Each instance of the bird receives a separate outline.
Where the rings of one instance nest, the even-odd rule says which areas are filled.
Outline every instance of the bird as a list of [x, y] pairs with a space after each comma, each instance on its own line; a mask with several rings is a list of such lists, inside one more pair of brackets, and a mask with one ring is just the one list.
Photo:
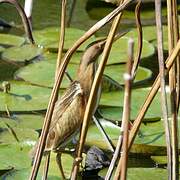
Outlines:
[[[79, 130], [82, 124], [83, 119], [86, 107], [90, 93], [95, 74], [98, 66], [98, 60], [97, 60], [99, 56], [102, 52], [106, 41], [104, 40], [98, 40], [90, 44], [86, 49], [81, 59], [79, 67], [75, 79], [65, 91], [63, 95], [59, 98], [55, 104], [49, 129], [46, 141], [45, 149], [44, 150], [44, 154], [48, 154], [53, 151], [57, 153], [57, 157], [61, 157], [59, 155], [65, 148]], [[96, 95], [94, 106], [94, 111], [95, 113], [100, 96], [100, 86], [98, 92]], [[64, 180], [65, 176], [61, 165], [61, 161], [57, 160], [61, 175]], [[32, 150], [35, 151], [37, 150]]]

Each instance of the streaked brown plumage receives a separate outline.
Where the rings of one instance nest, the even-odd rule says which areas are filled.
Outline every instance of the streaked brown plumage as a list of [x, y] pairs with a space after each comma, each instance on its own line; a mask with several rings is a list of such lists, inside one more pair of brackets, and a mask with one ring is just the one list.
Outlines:
[[78, 71], [76, 80], [71, 83], [70, 87], [66, 90], [64, 94], [56, 103], [54, 110], [50, 127], [46, 143], [45, 151], [56, 151], [65, 147], [69, 140], [80, 127], [81, 126], [87, 102], [90, 92], [93, 80], [94, 80], [94, 75], [98, 64], [97, 59], [103, 50], [104, 42], [99, 41], [90, 45], [86, 50], [81, 60], [80, 65]]
[[[49, 158], [49, 156], [51, 151], [57, 152], [57, 161], [63, 180], [65, 177], [61, 163], [61, 152], [72, 138], [79, 130], [82, 123], [86, 106], [89, 96], [94, 77], [98, 64], [97, 60], [99, 56], [102, 52], [105, 42], [105, 40], [99, 40], [89, 45], [85, 51], [80, 63], [79, 68], [75, 80], [71, 83], [69, 87], [65, 92], [63, 96], [56, 102], [48, 134], [44, 151], [46, 156], [47, 154]], [[100, 91], [101, 87], [99, 87], [99, 90], [96, 96], [97, 97], [94, 101], [94, 112], [96, 110], [100, 95]], [[34, 148], [31, 152], [32, 159], [34, 159], [35, 154], [37, 147], [37, 143]], [[45, 178], [47, 177], [47, 173], [48, 165], [46, 164], [44, 174]]]

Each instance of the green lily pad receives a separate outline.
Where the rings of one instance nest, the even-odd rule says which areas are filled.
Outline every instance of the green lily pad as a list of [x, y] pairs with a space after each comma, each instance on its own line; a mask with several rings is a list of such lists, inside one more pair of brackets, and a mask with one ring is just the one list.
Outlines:
[[[144, 179], [149, 180], [155, 179], [162, 180], [167, 180], [168, 176], [167, 170], [166, 169], [154, 168], [128, 168], [127, 175], [127, 179], [130, 180], [140, 180]], [[100, 176], [105, 176], [107, 172], [107, 168], [102, 170], [99, 173]]]
[[12, 81], [11, 83], [10, 81], [11, 89], [9, 93], [0, 92], [0, 102], [1, 100], [0, 107], [0, 111], [4, 111], [6, 110], [6, 106], [8, 107], [10, 111], [28, 111], [43, 110], [47, 108], [48, 101], [51, 93], [51, 89], [39, 87], [37, 86], [33, 86], [26, 83], [16, 81]]
[[6, 49], [4, 47], [0, 46], [0, 52], [4, 51]]
[[[151, 159], [154, 161], [158, 164], [167, 164], [167, 156], [151, 156]], [[180, 156], [179, 158], [179, 164], [180, 162]]]
[[22, 146], [18, 144], [1, 144], [0, 147], [0, 169], [6, 169], [11, 168], [11, 167], [16, 169], [20, 169], [28, 167], [30, 167], [31, 163], [30, 157], [28, 155], [30, 148], [27, 146]]
[[2, 58], [6, 60], [14, 61], [19, 62], [24, 62], [29, 61], [37, 57], [42, 54], [42, 48], [36, 47], [38, 46], [30, 45], [24, 45], [20, 47], [12, 47], [5, 50], [2, 54]]
[[[9, 146], [5, 146], [5, 148], [0, 148], [1, 149], [0, 152], [2, 152], [0, 156], [0, 161], [1, 159], [0, 165], [0, 169], [3, 168], [14, 167], [15, 169], [13, 170], [1, 177], [8, 180], [15, 179], [21, 180], [28, 179], [29, 176], [31, 171], [31, 165], [30, 167], [31, 161], [31, 160], [28, 154], [29, 154], [30, 148], [28, 147], [23, 147], [12, 145], [7, 145]], [[56, 180], [60, 179], [60, 172], [58, 166], [56, 162], [56, 155], [55, 153], [51, 153], [50, 165], [49, 166], [48, 179], [52, 180]], [[66, 154], [62, 154], [62, 161], [64, 172], [67, 178], [69, 176], [71, 171], [73, 160], [73, 159], [70, 155]], [[42, 179], [42, 178], [44, 159], [43, 159], [41, 164], [37, 179]], [[13, 158], [9, 158], [12, 156], [13, 153]], [[13, 151], [14, 149], [14, 153]]]
[[[59, 41], [59, 32], [60, 28], [58, 27], [49, 27], [42, 30], [36, 31], [35, 30], [33, 34], [36, 42], [37, 44], [49, 49], [56, 50], [57, 52]], [[64, 50], [68, 50], [75, 42], [76, 41], [86, 32], [84, 31], [79, 29], [73, 28], [66, 28], [65, 39]], [[79, 51], [81, 51], [85, 50], [86, 46], [92, 42], [92, 41], [96, 39], [93, 37], [88, 40], [88, 41], [78, 48]]]
[[[104, 74], [108, 75], [110, 77], [114, 80], [116, 81], [120, 84], [124, 84], [124, 79], [123, 75], [126, 71], [126, 65], [124, 64], [119, 64], [117, 65], [112, 65], [106, 66]], [[139, 67], [137, 72], [136, 77], [134, 81], [135, 82], [143, 81], [151, 77], [152, 73], [149, 69], [141, 67]]]
[[17, 71], [17, 70], [19, 67], [20, 66], [15, 63], [13, 63], [9, 61], [7, 61], [0, 59], [0, 81], [6, 81], [10, 79], [13, 79], [14, 72]]
[[[131, 119], [135, 119], [148, 94], [150, 88], [142, 88], [138, 89], [134, 89], [132, 90], [131, 109]], [[113, 92], [108, 93], [106, 92], [102, 93], [101, 99], [100, 101], [100, 105], [108, 106], [123, 107], [124, 92], [122, 91], [115, 91]], [[156, 96], [150, 106], [145, 116], [146, 119], [156, 118], [160, 118], [162, 113], [161, 114], [160, 99], [160, 93], [158, 92]]]
[[[32, 64], [31, 64], [17, 71], [15, 75], [16, 77], [24, 79], [24, 80], [35, 84], [42, 85], [48, 87], [52, 87], [54, 83], [54, 79], [55, 73], [56, 65], [55, 61], [43, 61]], [[74, 78], [77, 70], [78, 69], [78, 65], [74, 64], [69, 64], [67, 68], [67, 72], [68, 72], [70, 76]], [[62, 83], [61, 88], [66, 88], [69, 86], [70, 82], [67, 78], [66, 76], [65, 76]]]
[[[111, 64], [122, 63], [126, 62], [128, 58], [127, 52], [129, 51], [127, 49], [128, 45], [129, 37], [123, 36], [125, 37], [123, 37], [119, 39], [115, 42], [113, 44], [107, 64]], [[155, 50], [152, 44], [145, 40], [143, 40], [143, 47], [141, 57], [143, 59], [152, 56], [155, 52]], [[138, 41], [136, 37], [134, 40], [135, 44], [134, 50], [135, 54], [136, 54], [138, 46], [137, 48]]]
[[14, 127], [17, 125], [16, 121], [13, 119], [0, 117], [0, 128], [3, 128], [1, 129], [7, 128], [7, 125], [5, 124], [7, 124], [11, 127], [13, 128]]
[[[138, 144], [143, 144], [141, 143], [145, 144], [159, 146], [166, 146], [165, 132], [164, 127], [164, 121], [163, 120], [153, 123], [147, 123], [146, 125], [142, 125], [141, 127], [141, 131], [142, 135], [141, 137], [137, 137], [135, 143]], [[180, 136], [179, 137], [180, 139]]]
[[[150, 42], [156, 47], [157, 47], [157, 43], [156, 26], [146, 26], [144, 27], [143, 28], [143, 39], [144, 39]], [[163, 40], [164, 50], [168, 50], [168, 30], [167, 26], [163, 26]], [[137, 31], [138, 30], [134, 29], [132, 30], [126, 34], [126, 36], [136, 38], [138, 37]]]
[[18, 46], [22, 45], [25, 41], [25, 39], [21, 37], [15, 35], [5, 34], [0, 33], [0, 45], [14, 46]]
[[103, 75], [102, 80], [102, 90], [103, 92], [107, 92], [121, 90], [123, 89], [123, 86], [121, 85], [113, 79], [110, 77], [106, 75]]
[[4, 144], [16, 144], [18, 140], [21, 143], [19, 144], [26, 145], [30, 145], [34, 144], [36, 140], [38, 137], [38, 133], [36, 131], [29, 129], [22, 129], [14, 127], [12, 127], [13, 131], [14, 132], [15, 132], [16, 137], [14, 136], [9, 128], [3, 129], [3, 130], [0, 134], [0, 142]]
[[[131, 148], [130, 153], [135, 154], [144, 154], [145, 156], [158, 155], [165, 155], [166, 153], [166, 147], [157, 145], [148, 144], [143, 142], [143, 139], [141, 143], [137, 143], [135, 142]], [[95, 124], [94, 124], [89, 127], [85, 145], [89, 147], [94, 145], [108, 152], [109, 154], [109, 148], [102, 135]], [[121, 131], [120, 127], [114, 124], [113, 123], [103, 119], [100, 119], [100, 123], [101, 123], [105, 131], [111, 140], [114, 145], [116, 146]], [[141, 136], [144, 136], [143, 131], [139, 133], [138, 137], [135, 138], [137, 139], [141, 139]], [[148, 138], [147, 136], [147, 140], [148, 142]], [[151, 132], [152, 134], [152, 129]]]
[[109, 107], [107, 106], [103, 107], [105, 106], [100, 107], [102, 106], [99, 107], [99, 112], [100, 112], [104, 119], [115, 121], [121, 121], [121, 119], [123, 111], [123, 107], [119, 107], [109, 106]]
[[45, 117], [38, 115], [34, 115], [29, 114], [25, 115], [13, 115], [13, 117], [11, 118], [0, 118], [0, 127], [8, 128], [7, 127], [5, 124], [6, 123], [10, 125], [12, 127], [24, 128], [33, 129], [41, 129], [42, 127], [43, 122], [44, 118]]
[[[107, 120], [114, 121], [115, 123], [119, 123], [119, 121], [123, 120], [121, 119], [123, 111], [123, 107], [106, 106], [101, 106], [98, 108], [100, 113], [103, 118]], [[143, 119], [143, 122], [156, 122], [160, 120], [160, 118], [153, 118], [149, 119]]]

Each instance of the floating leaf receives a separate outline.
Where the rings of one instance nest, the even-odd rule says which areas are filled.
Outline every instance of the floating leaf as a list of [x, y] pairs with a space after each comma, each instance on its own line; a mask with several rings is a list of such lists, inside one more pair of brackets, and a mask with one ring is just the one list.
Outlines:
[[[42, 30], [36, 31], [34, 31], [34, 37], [37, 44], [49, 49], [56, 50], [57, 52], [59, 41], [59, 27], [49, 27]], [[76, 41], [86, 32], [84, 31], [79, 29], [73, 28], [66, 28], [65, 39], [64, 50], [66, 50], [70, 48], [75, 42]], [[89, 44], [94, 40], [95, 40], [94, 36], [93, 38], [91, 38], [79, 48], [78, 49], [79, 51], [83, 51], [86, 47]]]
[[[157, 39], [156, 30], [156, 26], [146, 26], [144, 27], [143, 28], [143, 39], [144, 39], [152, 43], [157, 47]], [[164, 44], [163, 48], [166, 50], [168, 50], [168, 30], [167, 26], [163, 26], [163, 46]], [[132, 30], [126, 34], [126, 36], [134, 38], [137, 38], [138, 36], [137, 30], [135, 29]]]
[[[151, 159], [157, 163], [158, 164], [167, 164], [168, 160], [167, 162], [167, 156], [151, 156]], [[179, 158], [179, 164], [180, 162], [180, 156]]]
[[6, 124], [10, 125], [11, 127], [15, 127], [17, 124], [15, 120], [13, 119], [0, 117], [0, 128], [5, 129], [6, 128], [7, 130], [7, 125]]
[[[99, 106], [99, 111], [102, 117], [105, 119], [116, 122], [117, 123], [123, 119], [121, 119], [123, 111], [123, 107], [107, 106]], [[143, 122], [156, 122], [160, 120], [160, 118], [152, 118], [148, 119], [143, 119]]]
[[0, 52], [4, 51], [6, 49], [4, 47], [0, 46]]
[[[29, 65], [17, 71], [15, 75], [16, 77], [24, 79], [24, 80], [35, 84], [42, 85], [48, 87], [52, 87], [54, 83], [54, 79], [55, 73], [56, 65], [55, 61], [49, 60], [47, 61], [43, 61], [32, 64]], [[77, 70], [78, 69], [78, 65], [74, 64], [69, 64], [67, 68], [67, 71], [72, 78], [74, 78]], [[67, 78], [68, 77], [64, 76], [62, 86], [61, 84], [61, 88], [66, 88], [69, 86], [70, 82]]]
[[[127, 179], [130, 180], [144, 180], [142, 179], [150, 180], [154, 179], [167, 180], [168, 176], [168, 173], [166, 169], [154, 168], [128, 168], [127, 175]], [[107, 172], [107, 168], [102, 170], [99, 173], [100, 176], [105, 176]], [[142, 165], [143, 167], [143, 164]]]
[[[133, 146], [131, 148], [130, 152], [136, 154], [144, 154], [145, 156], [156, 155], [165, 155], [166, 153], [166, 147], [162, 146], [157, 146], [149, 144], [143, 142], [140, 144], [133, 144]], [[86, 140], [86, 144], [88, 147], [94, 145], [104, 150], [108, 151], [109, 149], [109, 148], [106, 142], [101, 133], [95, 124], [94, 124], [89, 127], [87, 136]], [[115, 146], [116, 146], [121, 131], [120, 127], [116, 125], [111, 122], [101, 119], [100, 121], [105, 131]], [[136, 138], [141, 139], [141, 136], [144, 135], [142, 130], [142, 132], [140, 132]], [[152, 130], [151, 131], [152, 133]]]
[[[18, 146], [10, 145], [3, 149], [3, 147], [0, 151], [1, 153], [0, 157], [1, 162], [0, 163], [0, 167], [12, 167], [16, 168], [3, 176], [1, 176], [2, 178], [7, 180], [16, 179], [21, 180], [28, 179], [29, 175], [31, 171], [31, 165], [30, 167], [31, 160], [28, 156], [30, 149], [31, 148], [22, 148]], [[60, 178], [60, 172], [58, 166], [56, 162], [56, 154], [52, 153], [51, 152], [50, 166], [49, 164], [48, 179], [51, 180], [59, 180]], [[62, 154], [62, 161], [64, 172], [67, 178], [69, 176], [71, 171], [73, 160], [73, 159], [70, 155], [64, 154]], [[39, 180], [43, 179], [42, 178], [43, 168], [44, 160], [43, 159], [37, 178]], [[13, 158], [9, 158], [12, 156], [13, 153]], [[4, 152], [4, 156], [2, 156], [1, 155], [3, 155]], [[7, 161], [6, 162], [6, 163], [3, 162]], [[14, 153], [13, 151], [14, 149]]]
[[20, 128], [27, 129], [25, 128], [32, 129], [40, 129], [42, 128], [43, 120], [44, 120], [43, 116], [37, 115], [26, 114], [24, 115], [13, 115], [13, 117], [11, 118], [0, 118], [0, 127], [2, 127], [2, 126], [7, 128], [7, 126], [3, 126], [3, 124], [7, 123], [8, 124], [12, 126], [10, 127], [15, 127], [13, 126]]
[[[129, 51], [127, 50], [129, 38], [125, 36], [119, 39], [115, 42], [113, 44], [109, 58], [107, 64], [113, 64], [120, 63], [124, 62], [123, 63], [127, 61], [128, 57], [127, 52]], [[152, 56], [155, 52], [155, 50], [152, 44], [145, 40], [143, 40], [143, 47], [141, 57], [142, 59], [145, 58]], [[138, 48], [137, 43], [138, 45], [138, 41], [136, 37], [134, 40], [135, 44], [134, 52], [136, 53]]]
[[25, 41], [25, 39], [21, 37], [15, 35], [5, 34], [1, 34], [0, 32], [0, 45], [14, 46], [18, 46], [22, 45]]
[[27, 146], [22, 146], [18, 144], [13, 144], [9, 145], [5, 144], [1, 144], [0, 147], [0, 169], [4, 169], [11, 168], [20, 169], [28, 167], [32, 166], [31, 165], [31, 161], [29, 156], [28, 155], [30, 148]]
[[[154, 123], [147, 123], [146, 125], [142, 125], [141, 128], [141, 133], [142, 133], [141, 137], [137, 137], [135, 142], [137, 143], [135, 144], [142, 144], [142, 143], [144, 144], [160, 146], [166, 146], [165, 132], [164, 127], [164, 121], [162, 120]], [[180, 139], [180, 136], [179, 137]]]
[[[141, 88], [139, 89], [134, 89], [132, 90], [131, 109], [131, 119], [135, 119], [147, 96], [150, 90], [150, 88]], [[102, 93], [102, 94], [100, 102], [100, 105], [111, 106], [119, 107], [123, 107], [123, 103], [124, 95], [123, 91], [113, 91], [115, 92], [107, 93], [108, 92]], [[146, 119], [155, 118], [160, 118], [161, 116], [161, 108], [159, 103], [160, 101], [160, 93], [158, 92], [156, 96], [150, 106], [145, 116]]]
[[123, 107], [106, 106], [105, 107], [101, 106], [103, 107], [100, 106], [99, 111], [103, 117], [104, 118], [108, 120], [117, 121], [121, 121], [121, 119], [123, 111]]
[[18, 71], [16, 70], [20, 67], [15, 63], [12, 63], [8, 61], [2, 60], [0, 60], [0, 81], [5, 81], [11, 79], [13, 79], [13, 75], [15, 71]]
[[[105, 74], [112, 78], [112, 79], [116, 81], [120, 84], [124, 84], [124, 80], [125, 81], [123, 76], [126, 71], [126, 65], [124, 64], [119, 64], [117, 65], [110, 65], [105, 68], [105, 70], [104, 74]], [[144, 81], [146, 79], [150, 78], [152, 74], [152, 73], [149, 69], [141, 67], [139, 67], [137, 72], [136, 77], [134, 82]]]
[[6, 128], [5, 130], [4, 128], [2, 132], [0, 132], [0, 142], [6, 144], [15, 144], [19, 141], [22, 145], [30, 145], [35, 144], [33, 143], [37, 140], [38, 136], [38, 133], [36, 131], [29, 129], [23, 129], [12, 127], [12, 129]]
[[3, 59], [17, 62], [24, 62], [29, 61], [39, 56], [42, 52], [42, 48], [38, 48], [37, 46], [31, 45], [24, 45], [20, 47], [12, 47], [7, 49], [2, 53], [2, 57]]
[[6, 93], [0, 92], [0, 111], [4, 111], [6, 110], [6, 106], [8, 107], [10, 111], [26, 111], [43, 110], [47, 108], [48, 101], [51, 93], [51, 89], [39, 87], [37, 86], [33, 86], [26, 83], [21, 82], [17, 81], [11, 81], [10, 83], [11, 89], [9, 93]]

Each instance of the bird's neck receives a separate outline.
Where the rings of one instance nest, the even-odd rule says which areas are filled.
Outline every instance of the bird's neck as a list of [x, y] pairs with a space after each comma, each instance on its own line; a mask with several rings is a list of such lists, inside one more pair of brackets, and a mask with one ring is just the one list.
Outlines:
[[93, 82], [96, 69], [96, 64], [92, 64], [94, 63], [90, 64], [89, 63], [88, 67], [83, 66], [83, 64], [80, 65], [79, 70], [77, 75], [77, 79], [80, 83], [83, 90], [84, 94], [87, 98], [88, 99], [91, 89], [92, 84]]

